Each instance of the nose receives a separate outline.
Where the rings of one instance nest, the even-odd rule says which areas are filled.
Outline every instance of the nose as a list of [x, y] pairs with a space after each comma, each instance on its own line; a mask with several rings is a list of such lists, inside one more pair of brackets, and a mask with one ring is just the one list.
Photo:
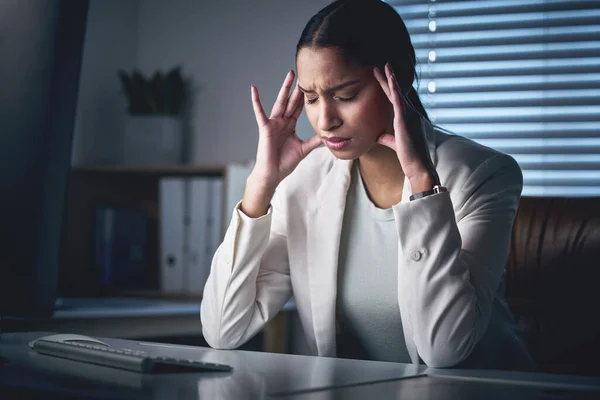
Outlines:
[[331, 131], [336, 129], [342, 124], [342, 120], [340, 118], [334, 105], [327, 101], [321, 101], [319, 109], [319, 120], [318, 126], [321, 131]]

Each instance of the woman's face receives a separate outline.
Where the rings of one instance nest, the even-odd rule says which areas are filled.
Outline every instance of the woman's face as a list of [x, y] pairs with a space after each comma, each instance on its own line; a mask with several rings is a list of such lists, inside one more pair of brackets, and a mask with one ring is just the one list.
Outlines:
[[358, 158], [372, 150], [377, 145], [377, 138], [385, 132], [392, 132], [393, 110], [392, 106], [373, 73], [373, 68], [360, 66], [347, 60], [338, 48], [303, 48], [298, 52], [297, 59], [298, 86], [304, 93], [305, 108], [310, 123], [323, 142], [337, 158], [350, 160]]

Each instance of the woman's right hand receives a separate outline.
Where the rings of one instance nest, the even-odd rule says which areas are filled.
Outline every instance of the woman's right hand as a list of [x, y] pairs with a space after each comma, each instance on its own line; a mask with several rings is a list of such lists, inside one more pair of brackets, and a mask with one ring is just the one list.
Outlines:
[[249, 217], [257, 217], [265, 214], [268, 209], [272, 197], [276, 188], [282, 180], [290, 174], [306, 156], [321, 144], [321, 140], [316, 134], [303, 142], [296, 134], [296, 124], [304, 105], [303, 94], [296, 85], [290, 96], [289, 93], [294, 80], [294, 74], [291, 70], [286, 77], [271, 112], [270, 117], [267, 117], [260, 101], [258, 91], [253, 85], [251, 89], [253, 106], [259, 130], [259, 140], [255, 167], [247, 180], [246, 189], [242, 203], [242, 209]]

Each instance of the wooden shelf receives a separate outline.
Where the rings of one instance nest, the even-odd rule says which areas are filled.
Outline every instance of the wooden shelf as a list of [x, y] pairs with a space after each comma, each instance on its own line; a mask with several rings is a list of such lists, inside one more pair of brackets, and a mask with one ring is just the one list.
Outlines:
[[121, 208], [132, 208], [142, 210], [147, 216], [146, 242], [144, 255], [146, 262], [143, 282], [140, 282], [139, 290], [131, 291], [133, 297], [143, 293], [143, 297], [183, 299], [188, 298], [198, 300], [201, 296], [190, 296], [186, 294], [167, 294], [160, 292], [159, 247], [159, 191], [160, 179], [164, 177], [215, 176], [226, 178], [224, 166], [175, 165], [171, 166], [146, 166], [142, 167], [115, 165], [84, 165], [71, 168], [67, 193], [65, 218], [61, 246], [61, 268], [59, 276], [58, 296], [98, 296], [115, 295], [106, 293], [108, 289], [100, 285], [101, 272], [94, 262], [94, 235], [95, 213], [98, 206]]
[[74, 173], [115, 173], [124, 174], [142, 174], [166, 176], [176, 175], [177, 176], [202, 175], [224, 175], [226, 170], [226, 166], [214, 165], [160, 165], [134, 166], [105, 164], [91, 164], [71, 167]]
[[198, 294], [180, 293], [166, 293], [159, 290], [147, 290], [141, 289], [137, 290], [131, 289], [133, 290], [115, 290], [107, 291], [105, 297], [120, 297], [141, 298], [150, 299], [173, 300], [186, 302], [199, 303], [202, 299], [202, 295]]

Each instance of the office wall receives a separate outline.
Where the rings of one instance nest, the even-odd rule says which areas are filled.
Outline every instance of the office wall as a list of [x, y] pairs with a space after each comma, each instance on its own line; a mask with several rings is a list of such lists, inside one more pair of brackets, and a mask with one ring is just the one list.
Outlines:
[[[77, 164], [119, 160], [118, 147], [125, 121], [124, 102], [116, 75], [117, 69], [138, 66], [147, 74], [159, 69], [166, 70], [181, 63], [183, 74], [193, 80], [195, 92], [186, 131], [187, 154], [186, 159], [191, 162], [205, 164], [221, 164], [245, 161], [254, 157], [257, 141], [257, 130], [250, 100], [250, 84], [258, 86], [266, 108], [270, 108], [288, 69], [294, 68], [295, 44], [304, 25], [313, 14], [327, 4], [329, 0], [223, 0], [217, 1], [175, 0], [167, 2], [159, 0], [91, 0], [89, 26], [85, 50], [81, 94], [79, 104], [73, 162]], [[298, 134], [304, 139], [313, 133], [304, 115], [298, 126]]]
[[73, 145], [72, 164], [117, 162], [120, 158], [119, 148], [122, 130], [126, 119], [126, 101], [121, 89], [117, 74], [119, 68], [131, 69], [137, 65], [138, 21], [139, 0], [90, 0], [80, 82], [80, 87]]

